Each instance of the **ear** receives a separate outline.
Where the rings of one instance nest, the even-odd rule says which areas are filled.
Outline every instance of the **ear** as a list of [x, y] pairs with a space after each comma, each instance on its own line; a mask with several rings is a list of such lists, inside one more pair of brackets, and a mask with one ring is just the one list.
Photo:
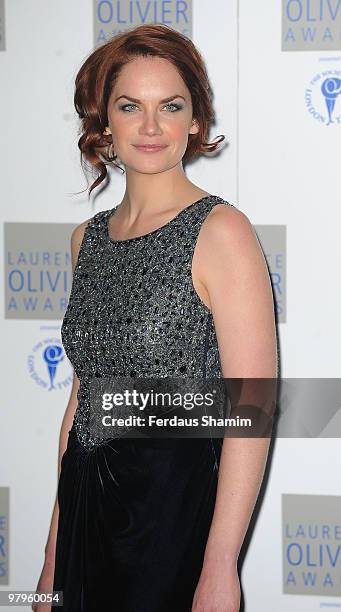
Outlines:
[[107, 126], [103, 132], [104, 135], [108, 135], [111, 134], [111, 131], [109, 127]]
[[192, 123], [191, 127], [189, 131], [190, 134], [197, 134], [199, 131], [199, 124], [197, 120], [196, 119], [192, 119]]

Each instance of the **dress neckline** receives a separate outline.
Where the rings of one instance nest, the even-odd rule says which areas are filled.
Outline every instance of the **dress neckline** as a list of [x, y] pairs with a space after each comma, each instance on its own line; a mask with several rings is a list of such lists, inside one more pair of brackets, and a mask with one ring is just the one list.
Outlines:
[[105, 221], [105, 226], [106, 236], [109, 241], [114, 244], [127, 243], [140, 240], [147, 237], [157, 233], [167, 227], [175, 221], [181, 215], [186, 211], [190, 209], [201, 202], [209, 198], [218, 197], [211, 194], [208, 194], [199, 199], [185, 207], [178, 213], [169, 221], [158, 228], [147, 233], [142, 235], [130, 238], [120, 240], [118, 239], [114, 239], [110, 236], [109, 229], [109, 219], [116, 213], [117, 206], [112, 209], [110, 209]]

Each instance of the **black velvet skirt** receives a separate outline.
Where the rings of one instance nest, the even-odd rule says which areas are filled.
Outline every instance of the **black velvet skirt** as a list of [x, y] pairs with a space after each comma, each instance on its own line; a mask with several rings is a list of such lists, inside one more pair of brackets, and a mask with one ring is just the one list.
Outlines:
[[59, 515], [53, 590], [63, 591], [63, 608], [52, 606], [52, 612], [98, 612], [102, 611], [133, 612], [191, 612], [193, 597], [200, 575], [215, 504], [222, 440], [207, 438], [113, 438], [89, 451], [78, 440], [74, 427], [69, 432], [67, 448], [62, 458], [61, 471], [58, 487]]

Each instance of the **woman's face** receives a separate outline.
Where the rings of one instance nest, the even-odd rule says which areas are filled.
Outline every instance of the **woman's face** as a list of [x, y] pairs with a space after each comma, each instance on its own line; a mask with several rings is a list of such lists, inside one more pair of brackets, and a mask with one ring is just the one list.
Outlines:
[[[192, 118], [192, 105], [190, 92], [174, 65], [166, 59], [148, 56], [136, 58], [124, 66], [119, 75], [109, 99], [107, 110], [109, 125], [103, 133], [112, 134], [114, 152], [125, 167], [141, 173], [156, 173], [172, 168], [181, 162], [187, 147], [189, 134], [196, 134], [199, 130], [198, 124]], [[164, 148], [150, 152], [137, 148], [138, 145], [154, 145], [165, 145]]]

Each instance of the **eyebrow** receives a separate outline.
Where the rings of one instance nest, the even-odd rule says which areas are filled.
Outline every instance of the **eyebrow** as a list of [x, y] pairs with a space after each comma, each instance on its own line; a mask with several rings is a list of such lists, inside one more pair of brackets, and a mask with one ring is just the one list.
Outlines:
[[[181, 98], [185, 101], [186, 101], [184, 97], [181, 95], [180, 95], [177, 94], [161, 100], [160, 99], [160, 103], [166, 103], [171, 101], [176, 98]], [[114, 100], [114, 102], [115, 102], [122, 98], [125, 98], [132, 101], [136, 103], [140, 103], [141, 102], [140, 100], [124, 94]]]

